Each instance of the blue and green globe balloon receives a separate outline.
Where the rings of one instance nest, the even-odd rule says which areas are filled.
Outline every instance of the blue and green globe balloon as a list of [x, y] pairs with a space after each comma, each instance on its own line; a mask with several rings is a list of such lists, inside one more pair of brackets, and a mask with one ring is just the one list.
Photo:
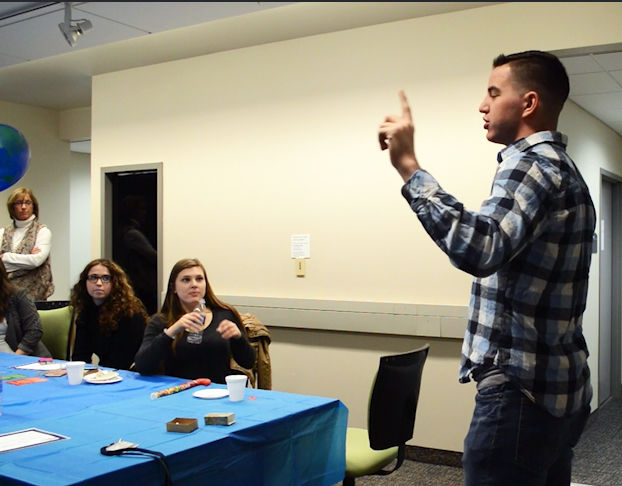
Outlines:
[[26, 140], [22, 133], [10, 126], [4, 124], [0, 124], [0, 191], [4, 190], [19, 181], [25, 175], [30, 159], [30, 149]]

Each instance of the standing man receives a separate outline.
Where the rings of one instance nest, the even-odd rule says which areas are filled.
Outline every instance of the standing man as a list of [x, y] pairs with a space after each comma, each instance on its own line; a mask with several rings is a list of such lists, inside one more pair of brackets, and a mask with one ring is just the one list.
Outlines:
[[506, 146], [497, 155], [498, 164], [490, 195], [478, 212], [469, 211], [420, 167], [414, 151], [414, 128], [409, 106], [403, 91], [399, 92], [402, 114], [387, 117], [378, 130], [381, 149], [388, 149], [392, 164], [405, 182], [401, 192], [432, 239], [448, 255], [453, 265], [473, 275], [468, 324], [463, 342], [459, 380], [466, 384], [472, 377], [478, 385], [472, 422], [464, 443], [463, 467], [466, 486], [507, 485], [570, 485], [572, 451], [587, 420], [592, 393], [586, 343], [583, 336], [581, 320], [585, 307], [596, 213], [585, 182], [566, 151], [567, 137], [556, 131], [559, 115], [570, 90], [566, 71], [557, 57], [542, 51], [528, 51], [495, 58], [486, 93], [479, 109], [483, 116], [487, 140]]

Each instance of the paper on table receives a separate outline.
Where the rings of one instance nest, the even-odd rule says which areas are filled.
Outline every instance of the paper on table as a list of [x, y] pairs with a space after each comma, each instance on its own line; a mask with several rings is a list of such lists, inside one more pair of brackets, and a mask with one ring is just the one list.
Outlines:
[[57, 434], [50, 433], [39, 429], [31, 428], [32, 429], [27, 429], [0, 435], [0, 453], [2, 453], [43, 444], [60, 440], [68, 439], [68, 437]]
[[23, 385], [48, 381], [46, 378], [38, 377], [27, 377], [25, 378], [18, 379], [7, 381], [6, 382], [7, 384], [16, 385], [18, 386]]
[[15, 366], [16, 369], [37, 370], [46, 371], [51, 370], [64, 369], [65, 365], [60, 363], [40, 363], [37, 362], [28, 364], [25, 365]]

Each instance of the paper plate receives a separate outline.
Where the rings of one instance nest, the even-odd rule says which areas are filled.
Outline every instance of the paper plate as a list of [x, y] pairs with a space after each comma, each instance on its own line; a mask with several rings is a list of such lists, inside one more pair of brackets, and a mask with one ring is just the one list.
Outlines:
[[93, 374], [89, 374], [85, 375], [83, 379], [87, 382], [93, 384], [105, 384], [116, 383], [122, 381], [122, 377], [119, 375], [117, 375], [107, 379], [98, 379], [98, 378], [94, 372]]
[[205, 399], [214, 399], [226, 397], [229, 394], [227, 389], [208, 388], [206, 389], [198, 390], [193, 393], [194, 397]]

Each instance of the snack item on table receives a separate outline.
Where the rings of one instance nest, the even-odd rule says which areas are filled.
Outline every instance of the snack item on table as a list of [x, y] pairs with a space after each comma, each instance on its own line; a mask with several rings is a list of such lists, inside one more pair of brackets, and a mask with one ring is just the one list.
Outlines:
[[198, 422], [196, 418], [180, 418], [178, 417], [166, 423], [166, 430], [170, 432], [177, 432], [188, 433], [193, 431], [198, 428]]
[[204, 418], [205, 425], [230, 425], [235, 423], [235, 413], [216, 413], [212, 412], [205, 415]]
[[151, 393], [150, 398], [152, 399], [156, 399], [160, 397], [169, 395], [200, 385], [208, 386], [211, 384], [211, 380], [206, 378], [202, 378], [193, 380], [156, 392]]
[[93, 380], [98, 381], [105, 381], [113, 379], [119, 376], [119, 375], [116, 371], [108, 370], [98, 370], [98, 371], [94, 373], [90, 373], [89, 379]]

